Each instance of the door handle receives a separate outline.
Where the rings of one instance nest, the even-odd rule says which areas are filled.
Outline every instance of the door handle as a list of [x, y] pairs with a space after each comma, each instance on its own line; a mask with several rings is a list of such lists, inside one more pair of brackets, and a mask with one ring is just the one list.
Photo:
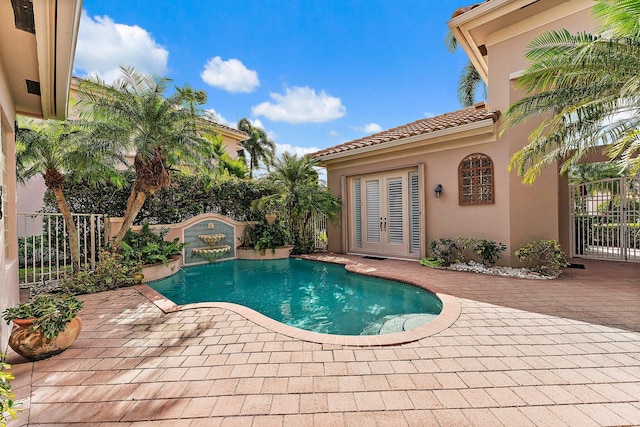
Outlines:
[[384, 222], [384, 231], [386, 231], [387, 227], [387, 220], [385, 217]]
[[380, 231], [383, 231], [383, 220], [381, 216], [380, 219]]

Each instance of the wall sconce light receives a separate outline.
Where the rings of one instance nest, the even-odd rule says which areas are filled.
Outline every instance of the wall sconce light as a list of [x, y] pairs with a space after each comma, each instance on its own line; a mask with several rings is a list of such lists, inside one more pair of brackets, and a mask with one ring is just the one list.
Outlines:
[[440, 198], [441, 194], [443, 190], [443, 188], [442, 184], [438, 184], [434, 189], [436, 198]]

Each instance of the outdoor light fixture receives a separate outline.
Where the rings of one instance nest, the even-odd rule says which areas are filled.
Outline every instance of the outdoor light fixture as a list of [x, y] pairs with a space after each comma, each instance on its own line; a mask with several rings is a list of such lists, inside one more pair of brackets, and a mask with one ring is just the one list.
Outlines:
[[436, 198], [440, 198], [441, 194], [443, 190], [443, 188], [442, 184], [438, 184], [435, 188], [434, 190], [435, 192]]

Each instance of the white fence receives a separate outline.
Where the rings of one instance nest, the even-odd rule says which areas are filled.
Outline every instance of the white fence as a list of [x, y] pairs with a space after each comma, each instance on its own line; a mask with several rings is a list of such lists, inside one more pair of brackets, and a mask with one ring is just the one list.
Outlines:
[[[18, 240], [20, 271], [20, 284], [26, 285], [39, 282], [58, 279], [71, 269], [71, 255], [66, 226], [61, 214], [53, 213], [18, 213]], [[100, 249], [104, 246], [105, 240], [104, 228], [105, 216], [96, 214], [71, 214], [77, 229], [77, 234], [80, 250], [80, 261], [82, 266], [94, 268], [99, 256]]]

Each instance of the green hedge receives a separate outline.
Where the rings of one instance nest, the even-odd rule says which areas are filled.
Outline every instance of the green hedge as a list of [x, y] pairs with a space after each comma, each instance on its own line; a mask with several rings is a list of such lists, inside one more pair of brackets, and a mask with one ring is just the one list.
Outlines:
[[[173, 173], [171, 188], [159, 190], [146, 201], [136, 219], [135, 224], [167, 224], [181, 222], [198, 214], [212, 212], [228, 216], [237, 220], [259, 220], [262, 214], [251, 211], [251, 202], [274, 192], [273, 186], [261, 180], [246, 180], [231, 178], [212, 183], [208, 183], [198, 177]], [[120, 189], [114, 186], [108, 186], [97, 189], [85, 183], [66, 183], [64, 192], [72, 212], [105, 214], [111, 217], [123, 216], [133, 180], [133, 173], [127, 173], [127, 185]], [[44, 212], [59, 212], [53, 193], [47, 191], [44, 198]]]

